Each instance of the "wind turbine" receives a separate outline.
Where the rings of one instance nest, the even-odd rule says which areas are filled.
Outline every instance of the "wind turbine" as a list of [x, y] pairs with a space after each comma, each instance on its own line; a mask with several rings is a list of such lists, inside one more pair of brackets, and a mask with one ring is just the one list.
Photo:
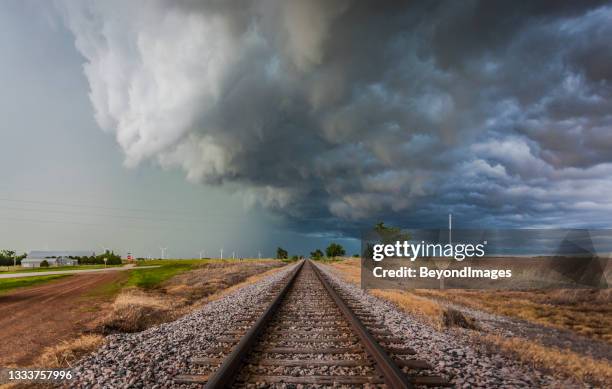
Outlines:
[[220, 251], [220, 259], [223, 259], [223, 248], [221, 248]]
[[258, 259], [261, 259], [261, 251], [259, 251], [258, 254]]
[[203, 258], [204, 255], [205, 257], [205, 250], [201, 250], [203, 251], [200, 251], [199, 256], [200, 256], [200, 260], [204, 259]]
[[165, 259], [165, 253], [167, 249], [167, 247], [160, 247], [161, 253], [161, 259]]

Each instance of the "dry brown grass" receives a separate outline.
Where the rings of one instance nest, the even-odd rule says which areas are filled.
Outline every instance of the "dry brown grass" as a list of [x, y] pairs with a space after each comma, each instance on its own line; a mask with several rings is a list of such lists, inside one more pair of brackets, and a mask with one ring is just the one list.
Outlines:
[[111, 311], [102, 324], [103, 333], [122, 332], [136, 332], [141, 331], [153, 325], [161, 323], [169, 320], [173, 317], [172, 312], [173, 305], [178, 303], [158, 292], [147, 292], [134, 288], [130, 288], [125, 290], [117, 296]]
[[[60, 368], [70, 368], [77, 361], [83, 357], [99, 348], [104, 342], [104, 336], [93, 334], [85, 334], [75, 339], [63, 341], [56, 345], [44, 349], [39, 357], [33, 362], [32, 367], [37, 368], [51, 369]], [[55, 384], [40, 382], [26, 382], [22, 383], [12, 383], [0, 385], [0, 389], [27, 389], [36, 388], [40, 389], [55, 388]]]
[[[500, 291], [488, 290], [484, 291], [462, 290], [371, 290], [372, 294], [392, 302], [405, 311], [440, 329], [448, 325], [445, 321], [455, 322], [464, 320], [443, 307], [440, 302], [447, 301], [468, 307], [538, 323], [571, 330], [598, 339], [610, 341], [612, 329], [612, 290], [562, 290], [540, 291]], [[604, 386], [612, 381], [612, 366], [608, 361], [597, 359], [568, 350], [543, 345], [533, 340], [515, 337], [503, 338], [497, 335], [471, 332], [474, 340], [489, 345], [496, 353], [500, 350], [511, 354], [525, 363], [548, 371], [560, 377], [570, 377], [579, 381]], [[351, 260], [329, 265], [341, 271], [340, 275], [348, 282], [360, 284], [360, 270], [358, 261]], [[476, 324], [468, 318], [468, 326]]]
[[237, 288], [256, 281], [280, 269], [282, 262], [276, 261], [247, 261], [236, 263], [221, 262], [207, 264], [194, 270], [179, 274], [162, 284], [160, 288], [145, 290], [133, 287], [124, 289], [116, 298], [111, 310], [100, 326], [100, 331], [104, 333], [125, 332], [137, 332], [142, 331], [154, 325], [174, 320], [200, 306], [206, 303], [221, 297]]
[[[465, 328], [474, 329], [478, 328], [477, 324], [475, 320], [456, 310], [445, 307], [433, 300], [428, 298], [418, 296], [408, 291], [389, 289], [384, 290], [376, 289], [370, 291], [372, 295], [376, 296], [391, 302], [404, 311], [439, 329], [456, 326]], [[355, 284], [360, 284], [360, 259], [351, 259], [341, 262], [333, 263], [328, 265], [338, 270], [341, 277], [346, 281]]]
[[[408, 291], [398, 291], [390, 294], [385, 292], [385, 298], [396, 300], [397, 305], [404, 306], [407, 311], [424, 317], [429, 317], [429, 321], [437, 324], [440, 320], [436, 317], [440, 311], [431, 305], [439, 305], [436, 301], [450, 302], [483, 311], [524, 320], [533, 323], [572, 331], [584, 336], [612, 343], [612, 289], [593, 290], [579, 289], [566, 290], [526, 291], [464, 290], [435, 290], [415, 289]], [[345, 280], [356, 284], [360, 283], [360, 260], [348, 260], [329, 265], [339, 270], [341, 275]]]
[[354, 284], [359, 284], [361, 275], [360, 272], [360, 259], [352, 259], [344, 261], [329, 264], [329, 266], [338, 270], [340, 275], [345, 281], [350, 282]]
[[456, 303], [464, 306], [519, 319], [538, 324], [572, 331], [587, 337], [612, 343], [612, 297], [611, 290], [557, 290], [535, 291], [451, 290], [415, 290], [414, 293], [420, 296]]
[[258, 274], [267, 272], [268, 270], [281, 267], [284, 263], [277, 261], [262, 261], [229, 262], [217, 263], [210, 263], [198, 269], [184, 273], [174, 277], [164, 284], [162, 289], [167, 294], [185, 299], [190, 303], [195, 301], [202, 300], [220, 291], [242, 283], [250, 277]]
[[252, 275], [241, 281], [231, 286], [221, 290], [219, 290], [212, 294], [207, 297], [206, 301], [208, 302], [213, 301], [219, 299], [232, 292], [238, 289], [243, 287], [257, 282], [281, 270], [281, 267], [275, 267], [271, 269], [264, 272]]
[[[60, 368], [70, 368], [73, 364], [84, 356], [98, 349], [104, 342], [104, 336], [93, 334], [86, 334], [74, 339], [63, 341], [56, 345], [44, 349], [39, 357], [33, 362], [32, 367], [49, 369]], [[39, 382], [35, 383], [31, 382], [26, 382], [22, 383], [17, 383], [1, 384], [0, 389], [27, 389], [36, 388], [40, 389], [55, 388], [55, 384]]]
[[404, 291], [396, 290], [372, 290], [371, 294], [391, 302], [403, 310], [415, 316], [439, 329], [444, 328], [444, 308], [438, 304], [427, 299], [413, 295]]
[[57, 345], [45, 349], [35, 363], [34, 366], [41, 366], [47, 368], [55, 368], [70, 367], [75, 362], [85, 355], [90, 353], [100, 347], [104, 342], [104, 336], [93, 334], [85, 334], [75, 339], [64, 341]]
[[478, 341], [483, 341], [488, 343], [496, 349], [500, 347], [511, 353], [517, 358], [525, 363], [544, 369], [558, 376], [574, 378], [581, 382], [585, 382], [597, 385], [609, 385], [612, 380], [612, 365], [608, 361], [596, 359], [588, 356], [581, 355], [566, 349], [566, 350], [544, 346], [532, 340], [527, 340], [519, 338], [505, 338], [495, 335], [487, 335], [478, 337]]

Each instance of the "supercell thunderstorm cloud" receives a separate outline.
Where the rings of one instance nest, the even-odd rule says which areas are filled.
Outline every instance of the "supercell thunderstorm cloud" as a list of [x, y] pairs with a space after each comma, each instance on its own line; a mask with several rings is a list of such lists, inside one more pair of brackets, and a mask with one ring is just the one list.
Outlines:
[[97, 124], [114, 135], [124, 154], [127, 167], [151, 161], [165, 168], [181, 168], [190, 181], [230, 187], [243, 193], [248, 202], [279, 213], [304, 231], [334, 231], [352, 235], [357, 227], [380, 220], [417, 226], [438, 226], [450, 211], [466, 224], [486, 227], [609, 226], [612, 204], [612, 6], [593, 2], [504, 2], [472, 1], [375, 3], [362, 1], [260, 1], [61, 2], [59, 7], [81, 53]]

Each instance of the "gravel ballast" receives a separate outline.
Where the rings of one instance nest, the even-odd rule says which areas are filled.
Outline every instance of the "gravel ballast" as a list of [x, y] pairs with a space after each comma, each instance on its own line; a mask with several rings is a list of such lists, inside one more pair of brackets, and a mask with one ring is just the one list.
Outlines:
[[190, 359], [199, 355], [203, 350], [220, 345], [214, 340], [222, 336], [229, 329], [236, 327], [235, 320], [259, 304], [265, 297], [268, 290], [294, 267], [293, 264], [255, 283], [239, 289], [175, 321], [159, 325], [138, 333], [110, 335], [104, 345], [94, 353], [79, 361], [73, 368], [76, 378], [65, 386], [75, 388], [167, 388], [176, 387], [173, 381], [174, 376], [185, 373], [191, 368]]
[[417, 352], [416, 356], [429, 362], [434, 368], [433, 372], [448, 378], [453, 387], [468, 388], [534, 388], [541, 387], [562, 388], [578, 387], [570, 382], [560, 382], [553, 377], [527, 366], [505, 355], [492, 353], [474, 344], [474, 340], [459, 331], [441, 332], [413, 318], [386, 300], [373, 296], [356, 286], [342, 280], [335, 271], [321, 265], [321, 268], [330, 278], [335, 287], [343, 290], [360, 301], [365, 309], [382, 320], [390, 332], [399, 337], [406, 339], [406, 344]]
[[[175, 383], [173, 379], [177, 375], [193, 372], [192, 358], [200, 356], [204, 350], [220, 346], [218, 338], [224, 336], [229, 329], [236, 328], [236, 321], [257, 306], [261, 305], [271, 287], [295, 267], [289, 266], [255, 283], [239, 289], [173, 322], [163, 324], [139, 333], [111, 335], [100, 349], [80, 361], [73, 368], [75, 379], [68, 383], [65, 387], [82, 388], [162, 388], [187, 387]], [[445, 376], [454, 387], [471, 388], [493, 388], [576, 387], [570, 383], [558, 381], [553, 377], [535, 369], [526, 366], [508, 356], [490, 351], [479, 345], [469, 336], [459, 330], [440, 331], [410, 316], [387, 301], [373, 296], [355, 286], [340, 279], [334, 270], [320, 265], [335, 286], [359, 300], [365, 310], [380, 319], [394, 336], [405, 339], [405, 345], [415, 350], [417, 359], [424, 359], [434, 367], [426, 373]]]

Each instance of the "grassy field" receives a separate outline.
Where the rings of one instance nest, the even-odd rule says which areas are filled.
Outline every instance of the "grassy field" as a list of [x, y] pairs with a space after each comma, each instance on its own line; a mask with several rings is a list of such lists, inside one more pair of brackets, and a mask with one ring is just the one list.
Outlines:
[[[42, 276], [37, 274], [24, 278], [0, 279], [0, 294], [18, 288], [28, 294], [28, 286], [49, 282], [44, 288], [49, 289], [48, 296], [54, 300], [48, 304], [45, 300], [41, 307], [31, 307], [40, 302], [34, 290], [27, 301], [14, 301], [16, 306], [23, 311], [30, 310], [28, 314], [33, 322], [28, 324], [23, 322], [9, 323], [3, 332], [7, 334], [0, 344], [6, 348], [0, 356], [26, 366], [68, 366], [75, 360], [99, 347], [107, 334], [142, 331], [154, 325], [173, 320], [212, 300], [219, 298], [230, 291], [279, 270], [286, 264], [276, 260], [228, 260], [207, 259], [203, 260], [164, 260], [140, 261], [137, 267], [124, 271], [87, 273], [83, 275], [52, 275]], [[19, 325], [37, 326], [36, 342], [13, 335], [19, 332]], [[66, 289], [75, 290], [75, 284], [86, 285], [73, 294], [62, 293]], [[40, 329], [54, 327], [52, 332]], [[140, 268], [143, 266], [160, 266], [153, 268]], [[52, 281], [63, 277], [67, 280]]]
[[561, 290], [510, 291], [480, 290], [415, 290], [410, 292], [415, 295], [435, 300], [447, 301], [488, 312], [520, 319], [537, 324], [572, 331], [584, 336], [594, 339], [612, 343], [612, 293], [608, 290]]
[[166, 263], [162, 264], [157, 263], [158, 268], [142, 269], [135, 269], [130, 271], [129, 278], [126, 285], [129, 286], [133, 286], [146, 289], [153, 288], [174, 276], [183, 272], [191, 270], [197, 266], [197, 265], [186, 263], [167, 263], [168, 261], [164, 261]]
[[37, 276], [22, 278], [14, 278], [0, 279], [0, 294], [5, 293], [14, 289], [24, 287], [33, 286], [53, 280], [69, 276], [70, 275], [48, 275], [46, 276]]
[[121, 285], [120, 292], [115, 299], [112, 309], [105, 321], [104, 327], [107, 332], [128, 332], [141, 331], [152, 325], [173, 320], [190, 311], [193, 307], [208, 301], [219, 293], [262, 273], [280, 268], [285, 264], [280, 261], [262, 260], [213, 260], [161, 260], [144, 261], [140, 266], [160, 265], [156, 268], [130, 270], [127, 281]]
[[165, 281], [181, 273], [199, 268], [208, 264], [235, 264], [257, 262], [257, 259], [232, 260], [226, 259], [175, 259], [171, 260], [152, 260], [138, 261], [137, 266], [159, 266], [158, 268], [144, 269], [137, 269], [130, 271], [130, 276], [126, 286], [133, 286], [145, 289], [150, 289], [156, 287]]
[[135, 269], [130, 271], [130, 275], [128, 280], [126, 286], [132, 286], [140, 288], [148, 289], [156, 287], [165, 281], [177, 275], [186, 271], [192, 270], [210, 263], [223, 263], [227, 260], [213, 259], [174, 259], [172, 260], [146, 260], [137, 262], [137, 267], [144, 266], [160, 266], [156, 268], [146, 269]]

